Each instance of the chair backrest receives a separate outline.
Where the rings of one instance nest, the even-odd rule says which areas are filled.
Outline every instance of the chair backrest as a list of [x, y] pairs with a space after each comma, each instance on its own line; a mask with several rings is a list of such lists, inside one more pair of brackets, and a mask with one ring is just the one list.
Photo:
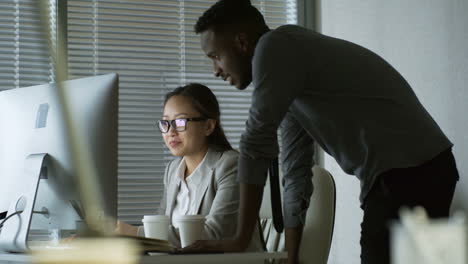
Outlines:
[[[314, 190], [307, 213], [302, 239], [300, 253], [300, 263], [326, 264], [329, 256], [333, 233], [335, 216], [336, 190], [335, 183], [331, 174], [321, 167], [315, 166], [313, 170], [314, 177], [313, 178]], [[267, 183], [264, 194], [262, 206], [260, 212], [261, 223], [267, 251], [284, 251], [284, 233], [278, 234], [275, 230], [272, 223], [270, 196], [269, 188]]]

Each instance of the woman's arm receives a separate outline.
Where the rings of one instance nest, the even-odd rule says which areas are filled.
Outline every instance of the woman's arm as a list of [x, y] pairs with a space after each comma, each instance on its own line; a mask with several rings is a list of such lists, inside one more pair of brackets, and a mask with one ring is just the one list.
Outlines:
[[140, 229], [136, 226], [131, 225], [119, 220], [117, 222], [116, 228], [114, 232], [121, 235], [137, 236], [138, 234], [138, 229]]
[[[178, 162], [175, 162], [175, 160], [171, 160], [166, 167], [163, 179], [164, 187], [163, 197], [162, 197], [159, 208], [158, 213], [158, 214], [163, 215], [167, 214], [166, 213], [168, 199], [167, 194], [168, 196], [168, 190], [172, 181], [172, 177], [175, 175], [170, 175], [169, 173], [171, 166], [177, 166]], [[174, 228], [172, 224], [172, 219], [170, 219], [170, 223], [168, 235], [168, 240], [175, 246], [180, 247], [180, 238], [178, 234]], [[168, 212], [168, 216], [170, 217], [172, 213], [173, 212]]]
[[209, 214], [206, 217], [205, 226], [205, 230], [203, 239], [216, 240], [228, 238], [232, 237], [234, 235], [236, 228], [237, 215], [239, 203], [239, 186], [237, 182], [237, 164], [238, 156], [237, 152], [231, 151], [224, 153], [215, 170], [216, 191]]
[[169, 178], [169, 169], [173, 161], [169, 162], [165, 169], [165, 172], [163, 178], [164, 189], [162, 199], [161, 199], [158, 211], [159, 216], [160, 215], [164, 215], [166, 211], [167, 203], [167, 193]]

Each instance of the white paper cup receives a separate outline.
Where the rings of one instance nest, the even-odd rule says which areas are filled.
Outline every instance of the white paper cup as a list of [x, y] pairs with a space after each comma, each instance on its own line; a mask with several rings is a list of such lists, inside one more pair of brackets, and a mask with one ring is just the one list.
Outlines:
[[169, 217], [165, 215], [145, 215], [143, 219], [142, 220], [144, 227], [145, 237], [152, 238], [160, 239], [164, 240], [168, 240], [169, 222]]
[[204, 229], [205, 216], [199, 215], [183, 215], [185, 216], [180, 216], [175, 219], [179, 227], [179, 231], [181, 242], [181, 246], [182, 248], [192, 244], [193, 243], [198, 240], [201, 240]]

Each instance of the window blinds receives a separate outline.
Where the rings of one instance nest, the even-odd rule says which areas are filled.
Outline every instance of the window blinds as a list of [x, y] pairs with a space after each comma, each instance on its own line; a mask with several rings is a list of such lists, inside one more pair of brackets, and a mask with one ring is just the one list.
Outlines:
[[[34, 0], [2, 0], [0, 3], [0, 90], [36, 85], [50, 82], [54, 80], [51, 62], [48, 54], [47, 43], [43, 38], [40, 30], [39, 13]], [[49, 0], [49, 12], [52, 19], [55, 15], [55, 0]], [[55, 28], [55, 20], [51, 19], [51, 25]]]
[[[131, 223], [140, 223], [142, 215], [156, 213], [163, 191], [162, 178], [166, 164], [172, 158], [165, 146], [162, 138], [154, 123], [162, 116], [163, 97], [165, 93], [179, 86], [192, 82], [199, 82], [211, 88], [219, 99], [221, 110], [222, 124], [233, 147], [237, 148], [250, 105], [251, 88], [241, 92], [212, 76], [212, 65], [200, 49], [199, 38], [193, 31], [193, 27], [200, 15], [216, 1], [212, 0], [199, 1], [195, 0], [160, 0], [156, 1], [134, 0], [121, 1], [105, 0], [68, 0], [67, 12], [68, 60], [70, 78], [75, 78], [112, 72], [117, 72], [120, 76], [119, 108], [118, 185], [118, 209], [119, 219]], [[272, 28], [289, 23], [296, 23], [296, 0], [264, 0], [251, 2], [265, 15], [268, 25]]]

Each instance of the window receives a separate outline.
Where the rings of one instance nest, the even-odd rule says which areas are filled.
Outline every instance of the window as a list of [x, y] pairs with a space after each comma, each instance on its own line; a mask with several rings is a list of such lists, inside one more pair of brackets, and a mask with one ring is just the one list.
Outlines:
[[[212, 72], [212, 65], [201, 50], [198, 37], [193, 31], [193, 26], [200, 15], [213, 4], [216, 0], [159, 0], [155, 1], [137, 0], [68, 0], [66, 8], [58, 12], [66, 14], [66, 31], [69, 79], [113, 72], [120, 74], [118, 173], [119, 181], [119, 218], [130, 223], [139, 223], [143, 215], [153, 213], [157, 210], [163, 191], [162, 179], [165, 166], [171, 157], [155, 124], [162, 114], [163, 97], [166, 92], [190, 82], [200, 82], [211, 88], [219, 99], [222, 115], [222, 124], [233, 147], [237, 148], [250, 105], [251, 89], [239, 91], [214, 78]], [[32, 4], [35, 0], [5, 0], [0, 3], [0, 55], [3, 59], [0, 63], [0, 89], [28, 86], [53, 81], [53, 73], [48, 56], [44, 54], [45, 42], [40, 39], [37, 17]], [[271, 29], [283, 24], [297, 22], [296, 0], [252, 0], [253, 4], [263, 13]], [[51, 22], [55, 21], [55, 6], [51, 0], [50, 8]]]
[[[0, 90], [29, 86], [51, 82], [54, 80], [53, 72], [51, 62], [48, 55], [47, 43], [43, 38], [40, 30], [39, 13], [36, 5], [35, 0], [1, 0], [0, 6]], [[55, 0], [49, 0], [49, 12], [51, 18], [55, 17]], [[50, 19], [53, 28], [55, 25], [54, 19]]]

